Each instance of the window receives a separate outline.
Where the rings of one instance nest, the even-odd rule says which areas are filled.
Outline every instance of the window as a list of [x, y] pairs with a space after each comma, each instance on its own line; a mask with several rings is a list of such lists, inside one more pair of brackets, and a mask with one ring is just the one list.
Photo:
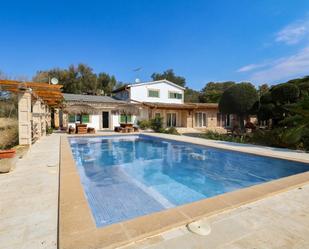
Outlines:
[[120, 123], [132, 123], [132, 115], [130, 114], [121, 114], [120, 117]]
[[182, 94], [181, 93], [173, 92], [169, 92], [169, 98], [172, 99], [182, 99]]
[[80, 115], [81, 114], [74, 115], [70, 114], [69, 117], [69, 123], [81, 122], [82, 120], [82, 123], [88, 123], [90, 122], [90, 118], [88, 114]]
[[79, 115], [75, 115], [75, 120], [76, 122], [80, 122], [81, 120], [81, 115], [77, 114]]
[[195, 126], [198, 127], [206, 127], [207, 125], [207, 118], [206, 113], [202, 112], [198, 112], [196, 113], [195, 114]]
[[153, 90], [149, 89], [148, 92], [148, 97], [152, 97], [159, 98], [159, 90], [151, 89]]
[[218, 113], [217, 116], [217, 126], [225, 127], [229, 127], [231, 126], [232, 116], [229, 114], [224, 114]]
[[176, 127], [176, 113], [167, 113], [167, 127]]
[[69, 123], [75, 123], [75, 115], [70, 114], [69, 117]]
[[89, 115], [82, 115], [82, 123], [89, 123]]
[[231, 125], [231, 116], [232, 115], [228, 114], [226, 116], [226, 123], [225, 121], [226, 127], [230, 127]]

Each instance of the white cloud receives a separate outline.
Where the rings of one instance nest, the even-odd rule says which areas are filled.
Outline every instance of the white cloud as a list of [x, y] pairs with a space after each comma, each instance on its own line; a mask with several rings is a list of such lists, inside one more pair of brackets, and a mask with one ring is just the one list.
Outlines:
[[269, 64], [268, 68], [259, 71], [255, 71], [250, 77], [250, 81], [258, 83], [269, 82], [276, 82], [285, 80], [294, 77], [299, 77], [309, 75], [309, 45], [303, 49], [302, 49], [295, 54], [288, 57], [282, 57], [271, 62]]
[[237, 72], [244, 73], [251, 73], [247, 75], [251, 82], [258, 83], [276, 83], [295, 77], [301, 77], [309, 74], [309, 15], [303, 19], [288, 25], [278, 32], [276, 33], [275, 40], [276, 42], [280, 42], [289, 45], [300, 43], [302, 41], [306, 41], [306, 46], [299, 50], [294, 54], [274, 59], [264, 61], [261, 63], [248, 64], [238, 69]]
[[298, 21], [288, 25], [278, 32], [277, 32], [275, 36], [275, 41], [277, 42], [281, 42], [290, 45], [296, 44], [303, 40], [303, 39], [308, 37], [309, 33], [309, 18], [304, 18], [306, 19], [300, 20]]
[[248, 71], [256, 70], [256, 69], [264, 67], [268, 65], [267, 63], [263, 63], [259, 64], [250, 64], [242, 67], [237, 70], [237, 72], [250, 72]]

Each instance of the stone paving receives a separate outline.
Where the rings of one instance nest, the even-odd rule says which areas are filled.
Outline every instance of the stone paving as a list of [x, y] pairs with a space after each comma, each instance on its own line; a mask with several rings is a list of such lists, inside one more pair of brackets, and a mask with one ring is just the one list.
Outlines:
[[57, 249], [57, 223], [58, 201], [58, 176], [59, 154], [59, 144], [60, 134], [53, 134], [39, 140], [22, 159], [19, 159], [14, 170], [6, 174], [0, 174], [0, 187], [1, 191], [0, 200], [0, 249]]
[[120, 249], [178, 249], [182, 248], [187, 249], [309, 249], [309, 185], [305, 185], [304, 187], [298, 188], [245, 205], [239, 208], [203, 219], [211, 228], [210, 234], [205, 236], [194, 234], [188, 231], [185, 226], [168, 231], [156, 236], [125, 246]]

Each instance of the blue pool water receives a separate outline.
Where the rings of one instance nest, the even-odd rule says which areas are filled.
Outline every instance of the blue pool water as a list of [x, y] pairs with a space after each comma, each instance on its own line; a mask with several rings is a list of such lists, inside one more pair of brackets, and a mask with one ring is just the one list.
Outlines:
[[134, 135], [130, 136], [70, 138], [70, 143], [85, 193], [98, 228], [104, 226], [191, 202], [199, 200], [242, 188], [295, 174], [304, 172], [309, 170], [309, 165], [301, 163], [235, 152], [168, 140], [164, 140], [144, 135]]

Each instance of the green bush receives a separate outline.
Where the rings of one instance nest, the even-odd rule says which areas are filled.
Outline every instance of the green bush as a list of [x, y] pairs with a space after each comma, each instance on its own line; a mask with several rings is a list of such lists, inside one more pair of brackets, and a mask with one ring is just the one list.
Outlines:
[[216, 140], [241, 143], [245, 142], [244, 137], [245, 136], [235, 136], [231, 134], [221, 134], [217, 132], [213, 131], [206, 131], [206, 132], [200, 135], [200, 137], [207, 139]]
[[53, 133], [53, 128], [52, 127], [48, 127], [47, 125], [46, 129], [46, 133], [49, 135]]
[[150, 120], [141, 120], [137, 122], [137, 123], [140, 128], [140, 129], [144, 130], [150, 128], [151, 127], [151, 123]]
[[150, 125], [151, 129], [152, 129], [156, 132], [162, 132], [163, 130], [163, 118], [161, 117], [156, 117], [150, 120]]
[[171, 127], [169, 128], [164, 130], [163, 133], [175, 135], [180, 135], [175, 127]]

